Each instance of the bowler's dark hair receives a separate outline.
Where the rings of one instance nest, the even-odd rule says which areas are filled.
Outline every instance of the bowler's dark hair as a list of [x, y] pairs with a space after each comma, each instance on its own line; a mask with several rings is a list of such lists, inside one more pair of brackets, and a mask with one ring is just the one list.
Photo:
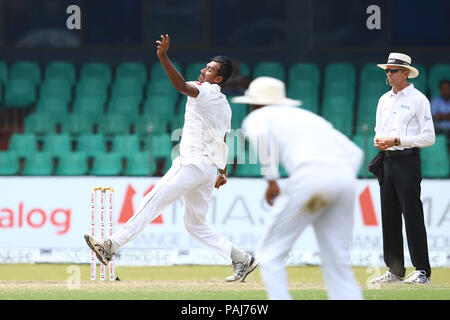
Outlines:
[[212, 58], [211, 61], [217, 62], [221, 64], [217, 74], [218, 76], [222, 76], [223, 78], [222, 82], [220, 84], [222, 85], [229, 79], [233, 72], [233, 64], [232, 59], [226, 56], [222, 56], [220, 55]]

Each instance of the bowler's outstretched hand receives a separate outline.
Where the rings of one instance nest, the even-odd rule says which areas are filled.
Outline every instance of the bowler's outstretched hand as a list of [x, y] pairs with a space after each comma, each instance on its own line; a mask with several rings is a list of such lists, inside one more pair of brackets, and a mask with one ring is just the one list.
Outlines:
[[161, 57], [167, 54], [167, 52], [170, 46], [170, 39], [168, 34], [164, 35], [166, 36], [161, 35], [161, 40], [157, 40], [156, 42], [157, 46], [157, 53], [158, 57]]

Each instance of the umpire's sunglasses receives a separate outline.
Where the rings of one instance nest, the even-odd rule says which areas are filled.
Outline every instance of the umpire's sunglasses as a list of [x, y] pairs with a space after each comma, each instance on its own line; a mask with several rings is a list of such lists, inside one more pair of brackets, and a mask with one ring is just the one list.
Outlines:
[[402, 69], [397, 68], [393, 68], [391, 69], [385, 69], [386, 74], [390, 73], [388, 72], [395, 73], [396, 73]]

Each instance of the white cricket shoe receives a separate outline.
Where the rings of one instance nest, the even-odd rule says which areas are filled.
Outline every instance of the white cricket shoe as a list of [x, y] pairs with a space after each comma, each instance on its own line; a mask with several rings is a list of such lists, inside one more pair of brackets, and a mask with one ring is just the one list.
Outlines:
[[92, 250], [96, 253], [96, 255], [100, 262], [107, 266], [114, 255], [114, 253], [112, 253], [111, 247], [112, 245], [111, 240], [100, 240], [88, 234], [84, 234], [84, 238], [87, 244], [90, 248]]
[[431, 282], [430, 277], [428, 277], [426, 276], [426, 272], [422, 270], [415, 270], [408, 275], [404, 282], [404, 283], [411, 284], [431, 284]]
[[394, 274], [389, 271], [387, 271], [383, 276], [376, 278], [373, 279], [369, 282], [373, 284], [377, 283], [384, 284], [389, 284], [402, 283], [404, 278], [402, 277], [400, 277]]
[[240, 282], [244, 282], [246, 277], [257, 267], [259, 263], [256, 259], [252, 254], [247, 253], [246, 256], [246, 260], [247, 261], [238, 263], [232, 262], [232, 265], [234, 270], [234, 274], [226, 278], [226, 282], [233, 282], [237, 281]]

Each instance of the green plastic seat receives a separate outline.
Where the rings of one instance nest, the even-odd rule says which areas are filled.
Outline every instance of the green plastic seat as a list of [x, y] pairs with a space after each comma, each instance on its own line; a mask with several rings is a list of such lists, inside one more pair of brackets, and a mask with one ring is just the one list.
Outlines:
[[108, 95], [108, 84], [101, 79], [95, 78], [86, 78], [88, 79], [83, 79], [78, 82], [75, 90], [76, 98], [83, 97], [96, 97], [101, 98], [105, 103]]
[[102, 97], [94, 96], [85, 96], [83, 97], [77, 97], [74, 102], [73, 107], [72, 113], [83, 114], [89, 116], [93, 124], [97, 124], [105, 113], [105, 102]]
[[74, 85], [76, 80], [76, 69], [73, 63], [64, 61], [56, 61], [49, 63], [46, 67], [44, 76], [45, 80], [60, 80], [69, 83], [70, 87]]
[[111, 83], [112, 79], [112, 70], [111, 66], [107, 63], [101, 62], [89, 62], [82, 65], [80, 71], [80, 81], [87, 79], [97, 79], [104, 82], [107, 86]]
[[247, 116], [248, 112], [248, 108], [247, 105], [243, 104], [239, 104], [231, 102], [231, 97], [229, 97], [229, 104], [232, 111], [231, 124], [231, 128], [234, 129], [240, 129], [243, 119]]
[[82, 113], [72, 113], [66, 115], [63, 119], [61, 123], [61, 131], [70, 135], [74, 136], [78, 136], [82, 134], [93, 134], [93, 124], [91, 118], [88, 114]]
[[140, 140], [139, 135], [135, 134], [127, 134], [125, 135], [118, 135], [113, 137], [112, 140], [112, 152], [119, 153], [122, 157], [126, 157], [128, 155], [133, 153], [140, 152]]
[[373, 174], [368, 171], [368, 165], [371, 160], [375, 157], [378, 152], [377, 148], [373, 146], [374, 137], [374, 133], [373, 131], [366, 134], [359, 133], [353, 136], [352, 141], [363, 150], [364, 154], [364, 158], [358, 173], [358, 178], [376, 178]]
[[112, 113], [121, 114], [128, 118], [129, 120], [134, 121], [139, 117], [140, 113], [140, 99], [136, 97], [130, 96], [118, 96], [112, 98], [109, 102], [107, 109], [107, 113]]
[[356, 134], [368, 132], [372, 134], [374, 131], [376, 120], [376, 111], [378, 100], [377, 98], [369, 98], [367, 99], [363, 99], [358, 105], [358, 110], [356, 122]]
[[282, 63], [273, 61], [263, 61], [258, 63], [254, 66], [253, 73], [253, 78], [261, 77], [263, 76], [276, 78], [284, 82], [286, 78], [286, 74], [285, 69]]
[[344, 98], [350, 100], [352, 105], [353, 104], [355, 100], [356, 94], [354, 85], [347, 81], [335, 81], [337, 82], [332, 82], [325, 84], [324, 90], [323, 93], [323, 100], [333, 99], [338, 98]]
[[158, 115], [162, 117], [165, 117], [169, 119], [174, 116], [176, 112], [175, 109], [176, 105], [173, 99], [165, 95], [155, 95], [147, 98], [144, 103], [143, 108], [143, 114], [147, 114]]
[[53, 118], [55, 123], [61, 123], [65, 117], [69, 114], [69, 109], [68, 102], [65, 98], [59, 97], [41, 97], [36, 106], [36, 112], [43, 114], [44, 113], [48, 114]]
[[99, 153], [103, 153], [106, 152], [106, 142], [104, 136], [101, 134], [83, 134], [77, 138], [77, 146], [76, 151], [84, 152], [88, 157], [92, 157]]
[[31, 154], [25, 158], [25, 163], [23, 171], [23, 175], [34, 176], [51, 175], [53, 172], [53, 160], [51, 154], [47, 152], [38, 152]]
[[122, 170], [122, 160], [120, 154], [111, 152], [109, 153], [99, 153], [94, 156], [92, 169], [90, 173], [91, 175], [102, 176], [117, 176], [121, 174]]
[[322, 114], [325, 119], [332, 123], [335, 128], [343, 133], [348, 136], [352, 135], [353, 129], [353, 120], [354, 116], [353, 105], [352, 99], [348, 97], [331, 97], [324, 100], [322, 107]]
[[9, 79], [26, 79], [31, 80], [34, 85], [38, 85], [41, 80], [41, 69], [38, 63], [33, 61], [18, 61], [14, 63], [10, 66]]
[[8, 66], [6, 62], [2, 61], [0, 61], [0, 83], [6, 83], [8, 79]]
[[59, 98], [63, 99], [68, 103], [72, 99], [72, 95], [71, 84], [64, 79], [51, 78], [44, 80], [40, 87], [40, 98]]
[[62, 133], [63, 134], [49, 134], [44, 138], [43, 151], [48, 152], [51, 156], [55, 158], [59, 158], [65, 154], [71, 152], [72, 146], [70, 135]]
[[0, 176], [13, 175], [17, 175], [19, 172], [20, 167], [19, 162], [19, 158], [15, 152], [13, 151], [0, 151]]
[[138, 80], [133, 78], [119, 78], [113, 83], [111, 91], [112, 98], [121, 97], [132, 98], [140, 102], [143, 97], [143, 87], [142, 83]]
[[241, 76], [250, 77], [251, 75], [251, 70], [250, 66], [246, 63], [242, 61], [239, 61], [239, 74], [237, 75]]
[[126, 160], [126, 164], [124, 172], [124, 175], [129, 176], [150, 176], [154, 174], [155, 170], [155, 163], [151, 157], [149, 151], [145, 151], [141, 152], [138, 152], [127, 155]]
[[34, 134], [28, 133], [23, 134], [17, 133], [13, 133], [9, 141], [8, 150], [9, 151], [15, 152], [18, 157], [21, 158], [27, 157], [29, 155], [35, 153], [38, 149], [38, 144], [36, 136]]
[[5, 86], [4, 102], [6, 106], [14, 108], [23, 107], [28, 107], [36, 102], [37, 94], [36, 86], [32, 80], [26, 79], [17, 78], [15, 79], [9, 79]]
[[185, 76], [185, 80], [188, 81], [196, 81], [198, 78], [200, 74], [202, 69], [206, 68], [206, 66], [208, 62], [204, 62], [198, 61], [200, 62], [193, 62], [188, 64], [186, 68]]
[[57, 167], [54, 175], [65, 176], [80, 176], [88, 174], [88, 158], [85, 152], [70, 152], [62, 155], [59, 159]]
[[311, 111], [317, 114], [319, 113], [319, 87], [311, 81], [305, 80], [294, 80], [290, 82], [287, 92], [289, 98], [302, 101], [301, 108]]
[[174, 87], [173, 86], [169, 79], [166, 79], [162, 78], [165, 80], [151, 80], [147, 85], [145, 88], [145, 94], [147, 98], [147, 99], [153, 96], [162, 96], [162, 95], [166, 96], [174, 101], [176, 101], [178, 97], [178, 93]]
[[131, 125], [130, 119], [126, 116], [122, 114], [118, 113], [106, 113], [101, 119], [98, 125], [98, 131], [101, 133], [109, 140], [112, 136], [120, 134], [130, 134], [130, 123]]
[[362, 66], [360, 70], [359, 85], [361, 86], [365, 84], [366, 83], [385, 83], [386, 77], [385, 71], [377, 66], [377, 63], [373, 62], [374, 63], [367, 63]]
[[421, 148], [421, 158], [422, 174], [424, 178], [448, 178], [450, 173], [449, 162], [449, 157], [447, 147], [447, 137], [443, 134], [437, 134], [435, 138], [435, 144], [429, 147]]
[[450, 64], [444, 64], [442, 63], [438, 64], [433, 64], [429, 70], [428, 79], [428, 87], [430, 91], [430, 98], [432, 99], [438, 96], [439, 96], [439, 85], [440, 81], [446, 79], [450, 79]]
[[144, 114], [139, 116], [134, 125], [134, 132], [141, 136], [148, 136], [151, 134], [158, 134], [167, 132], [167, 128], [169, 121], [169, 119], [156, 114]]
[[288, 84], [291, 85], [291, 83], [299, 81], [300, 82], [309, 82], [312, 86], [319, 87], [320, 85], [320, 69], [318, 65], [314, 63], [295, 63], [289, 68], [288, 75], [289, 79]]
[[[174, 116], [169, 119], [170, 129], [171, 133], [172, 132], [176, 130], [182, 130], [182, 129], [184, 125], [184, 111], [180, 112], [179, 110]], [[163, 118], [167, 119], [167, 117], [165, 117]]]
[[147, 71], [146, 67], [143, 63], [137, 62], [123, 62], [118, 65], [116, 69], [116, 81], [120, 79], [134, 79], [138, 81], [141, 86], [143, 86], [147, 80]]
[[350, 63], [344, 62], [334, 62], [326, 65], [324, 71], [324, 85], [325, 87], [334, 82], [347, 82], [355, 86], [356, 82], [356, 69], [354, 65]]
[[151, 141], [151, 146], [149, 146], [148, 141], [144, 141], [144, 151], [150, 150], [151, 153], [153, 158], [157, 159], [158, 158], [171, 158], [172, 151], [173, 147], [173, 144], [171, 140], [171, 135], [166, 133], [162, 133], [164, 134], [153, 135]]
[[[151, 68], [150, 77], [150, 81], [155, 81], [153, 80], [159, 81], [163, 79], [167, 79], [167, 75], [161, 63], [157, 62], [158, 63], [153, 64]], [[175, 61], [172, 61], [172, 63], [177, 70], [182, 74], [183, 74], [183, 72], [182, 67], [180, 63]], [[186, 79], [184, 80], [188, 81], [190, 80]]]
[[417, 89], [425, 95], [427, 94], [427, 74], [425, 66], [420, 64], [418, 65], [414, 65], [414, 67], [418, 69], [419, 73], [418, 77], [410, 79], [407, 81], [413, 83], [415, 88]]
[[32, 113], [25, 117], [25, 132], [33, 134], [37, 136], [41, 136], [56, 132], [56, 121], [50, 114], [46, 113]]

